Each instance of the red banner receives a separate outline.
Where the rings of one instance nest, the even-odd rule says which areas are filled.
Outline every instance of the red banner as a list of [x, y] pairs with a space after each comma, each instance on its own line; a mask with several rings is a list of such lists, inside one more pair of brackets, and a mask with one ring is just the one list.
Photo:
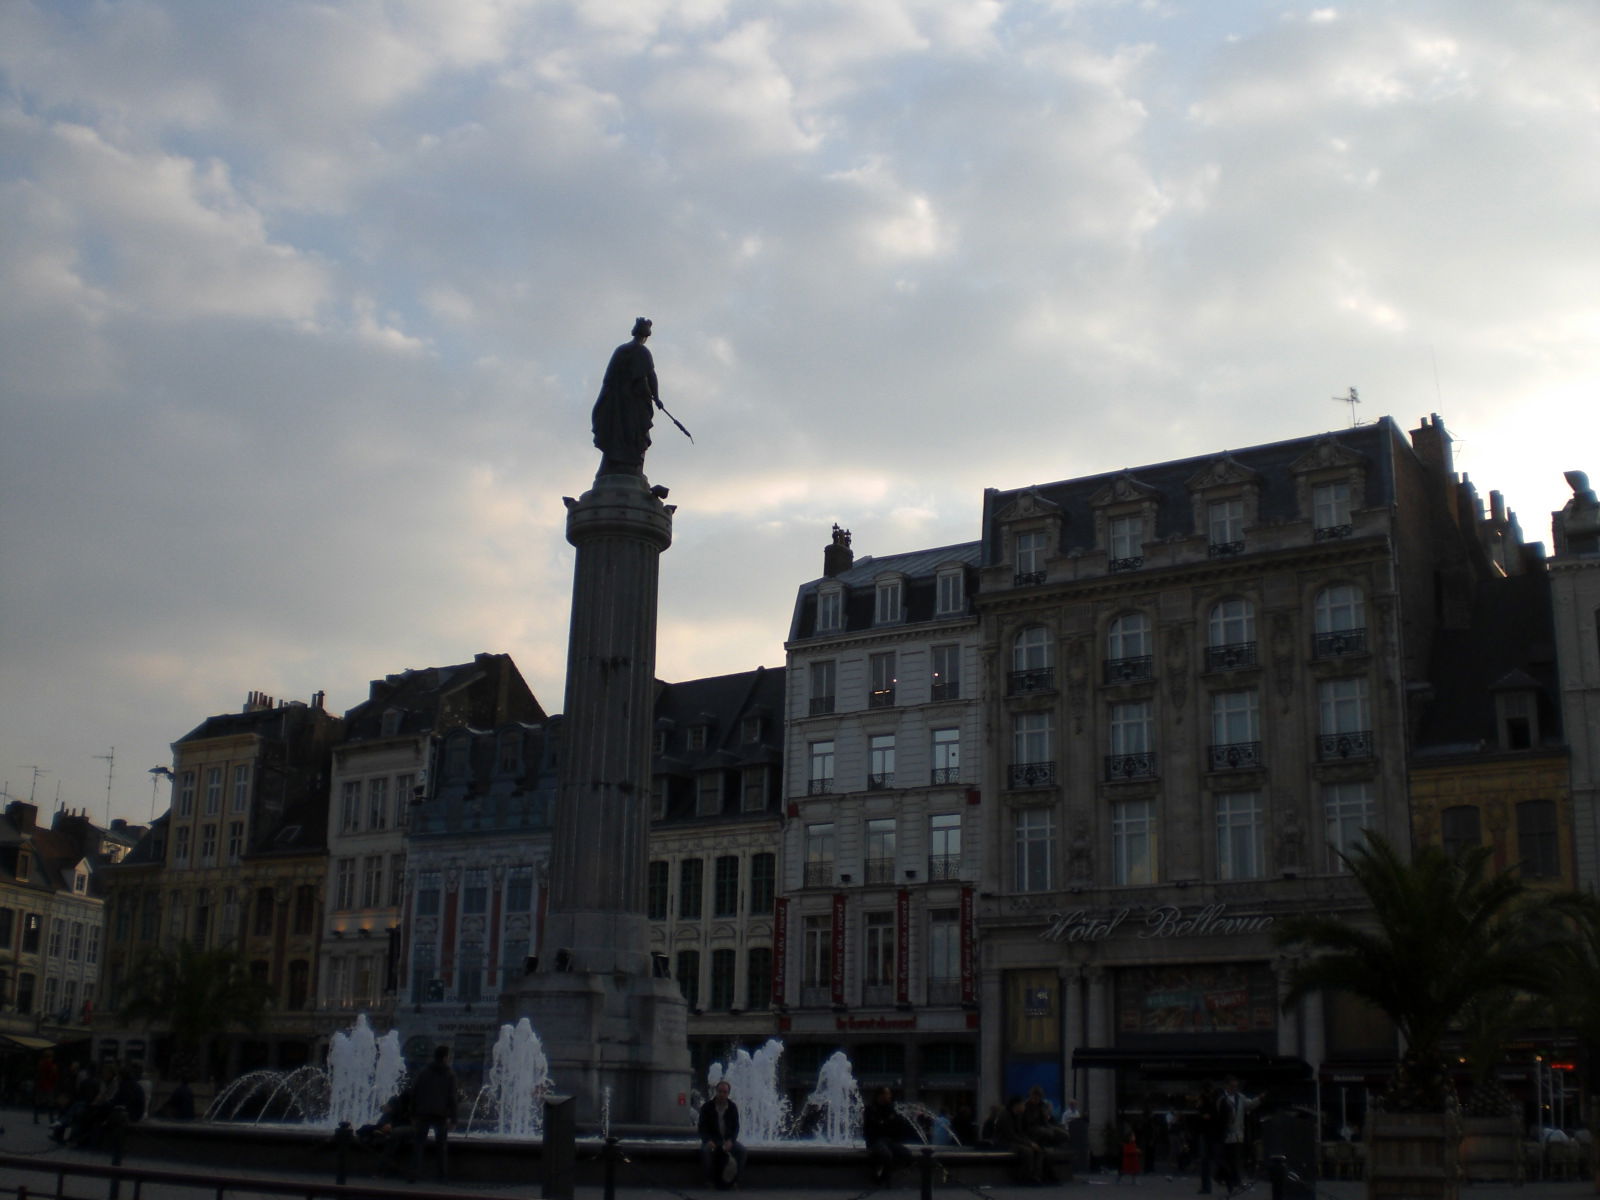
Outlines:
[[909, 1004], [910, 894], [907, 889], [899, 889], [896, 900], [895, 982], [896, 1004]]
[[960, 964], [962, 999], [963, 1004], [977, 1003], [975, 960], [974, 892], [970, 886], [964, 886], [960, 893]]
[[787, 897], [776, 897], [774, 903], [773, 949], [771, 973], [772, 1003], [783, 1007], [789, 1001], [786, 993], [787, 963], [788, 901]]
[[845, 1005], [844, 971], [846, 916], [846, 894], [836, 892], [833, 897], [831, 937], [830, 974], [831, 1002], [836, 1005]]

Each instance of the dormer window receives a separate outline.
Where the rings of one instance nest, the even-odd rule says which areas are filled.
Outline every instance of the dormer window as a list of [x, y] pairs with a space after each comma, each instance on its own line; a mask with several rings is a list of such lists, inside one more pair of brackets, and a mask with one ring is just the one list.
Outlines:
[[762, 734], [762, 720], [760, 716], [746, 716], [741, 722], [741, 740], [745, 745], [760, 742]]
[[1312, 506], [1312, 520], [1315, 540], [1323, 540], [1349, 536], [1353, 530], [1351, 511], [1351, 489], [1348, 480], [1335, 480], [1313, 485], [1311, 490]]
[[652, 749], [652, 753], [659, 756], [666, 753], [668, 741], [668, 733], [664, 730], [658, 730], [653, 733]]
[[829, 588], [818, 593], [816, 626], [818, 631], [838, 631], [842, 626], [842, 592], [837, 588]]
[[950, 568], [941, 571], [936, 575], [937, 593], [937, 614], [942, 615], [955, 615], [965, 611], [964, 572], [959, 568]]
[[497, 747], [497, 771], [501, 774], [515, 774], [520, 770], [522, 757], [522, 742], [519, 730], [504, 730], [499, 735]]
[[1143, 565], [1144, 523], [1142, 515], [1132, 514], [1110, 517], [1107, 526], [1109, 567], [1114, 571], [1137, 569]]
[[1536, 697], [1534, 691], [1506, 689], [1495, 694], [1497, 728], [1500, 747], [1505, 750], [1524, 750], [1533, 748], [1538, 743], [1539, 735]]
[[87, 893], [88, 873], [80, 868], [74, 872], [73, 879], [73, 890], [75, 894], [82, 895]]
[[19, 850], [16, 869], [16, 877], [19, 882], [28, 882], [31, 877], [31, 853], [26, 850]]
[[702, 750], [706, 748], [708, 737], [708, 727], [703, 724], [691, 726], [688, 730], [688, 748], [692, 750]]
[[1047, 551], [1047, 534], [1042, 531], [1019, 532], [1015, 538], [1015, 572], [1014, 583], [1020, 586], [1045, 582], [1046, 576], [1045, 559]]
[[464, 732], [452, 737], [447, 744], [444, 767], [445, 778], [449, 780], [462, 780], [467, 777], [469, 764], [470, 746], [469, 738]]
[[875, 592], [875, 612], [874, 623], [878, 625], [896, 624], [903, 620], [903, 593], [902, 580], [896, 577], [877, 581]]
[[399, 709], [391, 708], [384, 711], [381, 718], [381, 727], [380, 732], [382, 737], [394, 737], [400, 732], [401, 714]]
[[1244, 546], [1244, 501], [1241, 496], [1210, 501], [1207, 506], [1208, 526], [1208, 552], [1210, 557], [1224, 557], [1242, 553]]

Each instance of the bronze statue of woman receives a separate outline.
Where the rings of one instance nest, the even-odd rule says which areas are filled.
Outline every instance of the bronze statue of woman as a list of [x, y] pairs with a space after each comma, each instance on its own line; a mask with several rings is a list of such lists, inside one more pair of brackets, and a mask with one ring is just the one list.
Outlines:
[[592, 415], [593, 441], [603, 454], [598, 474], [642, 474], [645, 453], [651, 444], [650, 433], [653, 422], [653, 407], [661, 407], [652, 356], [645, 343], [651, 334], [652, 321], [640, 316], [633, 325], [631, 341], [616, 348], [609, 361]]

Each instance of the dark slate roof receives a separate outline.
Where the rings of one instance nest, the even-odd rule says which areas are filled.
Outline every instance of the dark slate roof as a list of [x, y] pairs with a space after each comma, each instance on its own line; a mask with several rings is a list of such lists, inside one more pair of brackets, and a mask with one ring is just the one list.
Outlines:
[[1419, 721], [1416, 743], [1419, 753], [1444, 753], [1499, 745], [1494, 692], [1520, 688], [1536, 688], [1540, 728], [1546, 745], [1561, 744], [1562, 732], [1549, 576], [1542, 571], [1481, 582], [1475, 591], [1469, 628], [1439, 630], [1429, 668], [1430, 698]]
[[303, 728], [310, 727], [315, 720], [338, 721], [324, 710], [295, 702], [249, 711], [219, 714], [207, 718], [199, 725], [179, 739], [177, 744], [240, 735], [254, 735], [269, 739], [282, 740]]
[[[520, 833], [549, 826], [557, 789], [561, 718], [557, 716], [538, 723], [509, 722], [489, 731], [462, 727], [445, 731], [436, 746], [431, 793], [412, 809], [411, 832], [413, 836], [493, 832]], [[444, 766], [451, 746], [464, 737], [468, 742], [468, 766], [466, 778], [445, 775]], [[513, 768], [503, 769], [499, 752], [506, 739], [515, 739], [517, 758]]]
[[[656, 682], [655, 731], [666, 736], [666, 752], [653, 758], [653, 773], [683, 775], [714, 768], [773, 763], [781, 760], [785, 668], [761, 667], [751, 671], [674, 683]], [[752, 743], [743, 742], [745, 717], [761, 718], [761, 739]], [[691, 749], [689, 729], [702, 725], [706, 730], [704, 748]]]
[[[478, 654], [473, 661], [446, 666], [407, 670], [372, 681], [370, 698], [346, 712], [346, 741], [360, 741], [384, 736], [383, 717], [392, 709], [398, 713], [398, 724], [388, 736], [430, 732], [442, 729], [441, 710], [453, 695], [488, 677], [502, 663], [524, 690], [520, 675], [507, 654]], [[458, 714], [459, 718], [487, 725], [497, 718], [490, 710], [497, 700], [487, 695], [481, 711]], [[546, 715], [529, 692], [527, 698], [531, 705], [526, 711], [502, 714], [538, 722]], [[518, 707], [516, 696], [506, 700], [514, 708]]]
[[170, 817], [170, 811], [156, 817], [128, 855], [111, 870], [127, 867], [159, 865], [164, 862], [166, 835], [166, 831]]
[[[35, 822], [31, 828], [25, 828], [19, 819], [21, 813], [15, 809], [0, 814], [0, 871], [10, 886], [27, 888], [41, 893], [73, 892], [69, 873], [81, 861], [88, 860], [90, 871], [90, 896], [102, 895], [98, 880], [101, 859], [97, 854], [88, 852], [74, 837]], [[27, 882], [15, 880], [18, 859], [24, 848], [31, 852], [31, 868]]]
[[1216, 453], [1015, 489], [986, 491], [984, 502], [984, 564], [1002, 561], [995, 516], [1022, 494], [1033, 491], [1062, 510], [1062, 543], [1057, 549], [1064, 553], [1095, 545], [1094, 512], [1089, 500], [1120, 476], [1127, 475], [1157, 493], [1158, 505], [1152, 540], [1196, 534], [1189, 481], [1210, 463], [1224, 457], [1257, 474], [1260, 488], [1258, 518], [1264, 524], [1299, 517], [1295, 478], [1289, 468], [1326, 438], [1367, 461], [1364, 507], [1384, 507], [1393, 501], [1395, 489], [1393, 456], [1398, 452], [1411, 453], [1409, 443], [1387, 415], [1374, 423], [1318, 435]]
[[873, 626], [875, 579], [886, 574], [899, 574], [905, 577], [904, 605], [907, 625], [934, 619], [936, 604], [936, 574], [940, 568], [959, 563], [965, 570], [965, 586], [968, 603], [979, 588], [976, 570], [981, 561], [982, 543], [974, 541], [892, 555], [859, 558], [851, 567], [835, 576], [818, 578], [800, 586], [791, 623], [790, 640], [814, 635], [817, 591], [825, 584], [836, 583], [845, 587], [844, 629], [851, 632]]

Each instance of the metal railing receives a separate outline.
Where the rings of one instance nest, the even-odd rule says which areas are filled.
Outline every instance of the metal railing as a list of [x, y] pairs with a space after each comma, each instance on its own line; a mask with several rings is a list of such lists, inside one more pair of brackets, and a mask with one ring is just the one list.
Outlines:
[[1028, 788], [1054, 785], [1056, 765], [1053, 761], [1010, 764], [1008, 775], [1008, 783], [1011, 788]]
[[960, 854], [946, 854], [944, 855], [930, 855], [928, 861], [928, 876], [930, 880], [946, 880], [959, 878], [960, 869]]
[[1245, 545], [1243, 540], [1211, 543], [1208, 547], [1208, 557], [1215, 559], [1237, 556], [1243, 553]]
[[832, 714], [835, 710], [836, 697], [831, 695], [810, 697], [809, 714], [813, 716]]
[[1055, 690], [1053, 666], [1010, 671], [1008, 675], [1008, 694], [1013, 696]]
[[893, 787], [895, 778], [894, 772], [880, 772], [876, 773], [869, 773], [866, 779], [866, 790], [885, 790]]
[[1231, 671], [1257, 666], [1257, 643], [1252, 641], [1209, 646], [1206, 650], [1206, 670], [1211, 671]]
[[1319, 735], [1319, 758], [1323, 761], [1370, 758], [1375, 754], [1372, 730], [1361, 730]]
[[833, 885], [835, 874], [835, 865], [834, 860], [823, 860], [809, 861], [804, 864], [804, 886], [809, 887], [824, 887]]
[[936, 767], [931, 770], [930, 783], [934, 785], [950, 784], [959, 783], [959, 767]]
[[1320, 659], [1339, 657], [1365, 652], [1367, 648], [1366, 627], [1354, 628], [1313, 634], [1313, 656]]
[[1257, 741], [1222, 744], [1213, 744], [1208, 747], [1209, 770], [1219, 771], [1254, 768], [1262, 765], [1261, 752], [1261, 743]]
[[1153, 677], [1153, 658], [1149, 655], [1144, 655], [1105, 660], [1103, 667], [1103, 679], [1106, 684], [1117, 684], [1147, 680]]
[[1105, 778], [1109, 781], [1150, 778], [1156, 775], [1157, 754], [1147, 751], [1109, 755], [1105, 756]]
[[869, 693], [869, 708], [875, 708], [893, 706], [895, 702], [895, 688], [891, 686], [886, 688], [875, 689]]

